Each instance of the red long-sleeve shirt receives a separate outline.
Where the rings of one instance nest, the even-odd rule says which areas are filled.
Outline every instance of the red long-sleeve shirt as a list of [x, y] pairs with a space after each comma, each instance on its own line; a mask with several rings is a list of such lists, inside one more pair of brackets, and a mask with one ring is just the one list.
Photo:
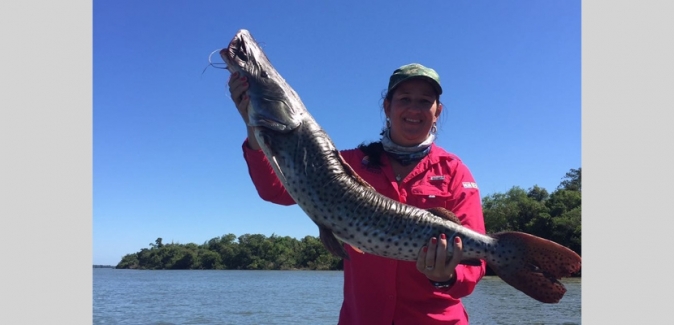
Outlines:
[[[397, 325], [468, 324], [468, 317], [460, 300], [471, 293], [485, 272], [485, 262], [480, 266], [470, 266], [460, 265], [456, 267], [456, 282], [449, 289], [436, 289], [424, 275], [416, 269], [415, 262], [400, 261], [368, 254], [357, 253], [349, 245], [345, 245], [351, 259], [344, 261], [344, 298], [339, 318], [339, 325]], [[386, 154], [381, 157], [382, 165], [380, 169], [366, 168], [367, 161], [362, 151], [355, 149], [341, 151], [342, 156], [355, 172], [382, 194], [392, 199], [421, 208], [443, 207], [455, 213], [464, 226], [485, 234], [480, 195], [471, 173], [458, 157], [433, 144], [429, 154], [398, 185]], [[295, 204], [275, 174], [261, 150], [251, 150], [244, 141], [243, 150], [250, 176], [261, 198], [266, 201], [284, 205]]]

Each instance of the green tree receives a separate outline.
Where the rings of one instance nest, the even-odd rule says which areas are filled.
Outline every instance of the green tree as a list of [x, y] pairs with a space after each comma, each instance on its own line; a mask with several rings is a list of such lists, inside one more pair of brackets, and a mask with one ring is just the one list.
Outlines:
[[581, 202], [582, 200], [580, 192], [576, 191], [561, 189], [559, 189], [551, 194], [550, 198], [546, 201], [546, 205], [550, 211], [550, 214], [555, 217], [561, 216], [566, 212], [581, 206]]
[[551, 237], [550, 239], [559, 243], [562, 243], [580, 255], [581, 253], [581, 210], [580, 206], [566, 212], [558, 217], [554, 219], [554, 226]]
[[234, 260], [239, 269], [260, 270], [265, 269], [268, 265], [267, 261], [265, 261], [265, 255], [264, 249], [267, 248], [265, 244], [266, 236], [261, 234], [245, 234], [238, 237], [239, 244], [239, 248]]
[[300, 242], [300, 251], [298, 255], [298, 266], [301, 268], [311, 268], [313, 262], [316, 261], [321, 254], [321, 249], [323, 246], [321, 242], [317, 237], [309, 236], [305, 236]]
[[209, 250], [203, 250], [198, 259], [199, 263], [199, 269], [223, 269], [222, 260], [220, 255], [216, 252]]
[[527, 191], [519, 187], [515, 186], [504, 194], [498, 193], [483, 198], [483, 211], [487, 232], [492, 233], [502, 231], [512, 231], [537, 232], [545, 236], [550, 234], [545, 234], [546, 230], [550, 227], [551, 221], [546, 207], [543, 200], [547, 197], [547, 191], [536, 186]]
[[150, 243], [151, 248], [162, 248], [163, 246], [162, 242], [162, 238], [157, 238], [155, 241], [155, 243]]
[[538, 185], [534, 185], [533, 187], [528, 190], [527, 197], [528, 197], [535, 200], [539, 202], [543, 202], [548, 199], [549, 195], [548, 191], [544, 188], [539, 187]]
[[577, 169], [572, 169], [568, 172], [565, 175], [562, 179], [562, 181], [558, 187], [558, 189], [561, 189], [581, 192], [581, 169], [580, 167]]
[[268, 239], [271, 243], [271, 250], [268, 254], [268, 260], [273, 264], [272, 268], [284, 270], [296, 268], [297, 259], [296, 261], [299, 250], [299, 242], [295, 239], [288, 236], [282, 237], [272, 234]]
[[[509, 231], [516, 230], [515, 220], [514, 216], [518, 214], [519, 210], [515, 202], [505, 193], [494, 193], [482, 199], [483, 213], [485, 221], [485, 225], [487, 233], [493, 233], [501, 231]], [[511, 191], [518, 189], [514, 188]]]
[[298, 257], [298, 263], [301, 268], [306, 268], [314, 270], [330, 270], [343, 269], [343, 261], [339, 258], [331, 254], [323, 245], [319, 238], [311, 236], [305, 236], [301, 241], [301, 245]]
[[564, 186], [560, 185], [556, 191], [552, 193], [549, 199], [546, 203], [553, 218], [553, 223], [551, 227], [551, 232], [550, 239], [566, 246], [573, 250], [580, 255], [581, 251], [581, 224], [582, 196], [580, 191], [565, 189], [568, 188], [576, 188], [573, 186]]
[[483, 198], [483, 210], [487, 232], [492, 233], [502, 231], [521, 231], [554, 241], [571, 249], [580, 254], [581, 248], [581, 194], [580, 190], [581, 168], [569, 170], [555, 191], [550, 194], [545, 189], [535, 185], [526, 192], [522, 189], [515, 186], [505, 193], [496, 193]]
[[134, 253], [132, 254], [128, 254], [123, 257], [121, 261], [117, 264], [116, 268], [119, 269], [134, 269], [139, 268], [139, 266], [138, 253]]

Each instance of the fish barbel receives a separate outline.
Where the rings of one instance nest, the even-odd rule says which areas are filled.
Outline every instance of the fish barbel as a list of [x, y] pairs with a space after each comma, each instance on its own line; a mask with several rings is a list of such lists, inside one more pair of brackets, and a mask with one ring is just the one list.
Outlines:
[[[485, 235], [464, 227], [453, 213], [443, 208], [421, 209], [393, 200], [379, 193], [358, 175], [344, 160], [330, 138], [309, 113], [299, 97], [272, 65], [258, 44], [247, 30], [239, 30], [226, 48], [219, 51], [229, 71], [246, 77], [249, 85], [247, 92], [250, 102], [248, 109], [248, 125], [254, 127], [255, 136], [274, 171], [289, 194], [319, 228], [321, 241], [330, 252], [343, 258], [349, 258], [342, 244], [346, 243], [363, 252], [404, 261], [416, 261], [419, 250], [431, 237], [446, 233], [449, 245], [453, 245], [455, 235], [463, 241], [463, 265], [479, 265], [481, 259], [505, 282], [529, 296], [544, 303], [557, 303], [567, 291], [559, 279], [580, 271], [581, 257], [566, 247], [552, 241], [522, 232], [503, 232]], [[453, 249], [447, 249], [448, 261], [453, 253]]]

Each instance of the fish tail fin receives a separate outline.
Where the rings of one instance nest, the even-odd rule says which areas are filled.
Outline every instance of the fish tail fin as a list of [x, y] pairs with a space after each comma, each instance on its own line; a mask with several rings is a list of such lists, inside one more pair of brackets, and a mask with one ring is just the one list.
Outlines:
[[[521, 232], [502, 232], [490, 235], [498, 241], [495, 255], [487, 259], [489, 267], [505, 282], [529, 296], [544, 303], [557, 303], [566, 292], [566, 287], [557, 279], [570, 276], [580, 270], [581, 264], [581, 257], [569, 248], [549, 240]], [[501, 257], [495, 259], [496, 255]]]

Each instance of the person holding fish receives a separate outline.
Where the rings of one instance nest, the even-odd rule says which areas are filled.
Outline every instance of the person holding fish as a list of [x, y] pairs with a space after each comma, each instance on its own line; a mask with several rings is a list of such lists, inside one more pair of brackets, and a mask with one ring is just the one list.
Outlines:
[[[443, 91], [438, 74], [435, 70], [413, 62], [396, 69], [390, 77], [383, 105], [386, 121], [379, 141], [339, 152], [356, 174], [380, 193], [394, 200], [423, 209], [442, 207], [454, 213], [464, 226], [484, 235], [485, 229], [479, 190], [469, 170], [457, 156], [446, 151], [435, 143], [438, 119], [444, 108], [439, 99]], [[398, 260], [365, 253], [347, 244], [343, 244], [349, 258], [344, 260], [344, 299], [339, 317], [339, 324], [468, 324], [468, 315], [460, 299], [472, 293], [476, 285], [485, 274], [486, 265], [483, 259], [473, 265], [459, 264], [462, 258], [462, 241], [457, 235], [453, 244], [448, 242], [448, 234], [443, 234], [428, 239], [427, 245], [418, 248], [416, 262]], [[251, 178], [261, 198], [272, 203], [287, 205], [296, 204], [279, 180], [256, 139], [253, 127], [248, 126], [248, 136], [242, 147]], [[244, 121], [248, 125], [248, 84], [246, 78], [234, 73], [228, 83], [231, 96]], [[448, 249], [453, 249], [452, 257], [447, 261]]]

